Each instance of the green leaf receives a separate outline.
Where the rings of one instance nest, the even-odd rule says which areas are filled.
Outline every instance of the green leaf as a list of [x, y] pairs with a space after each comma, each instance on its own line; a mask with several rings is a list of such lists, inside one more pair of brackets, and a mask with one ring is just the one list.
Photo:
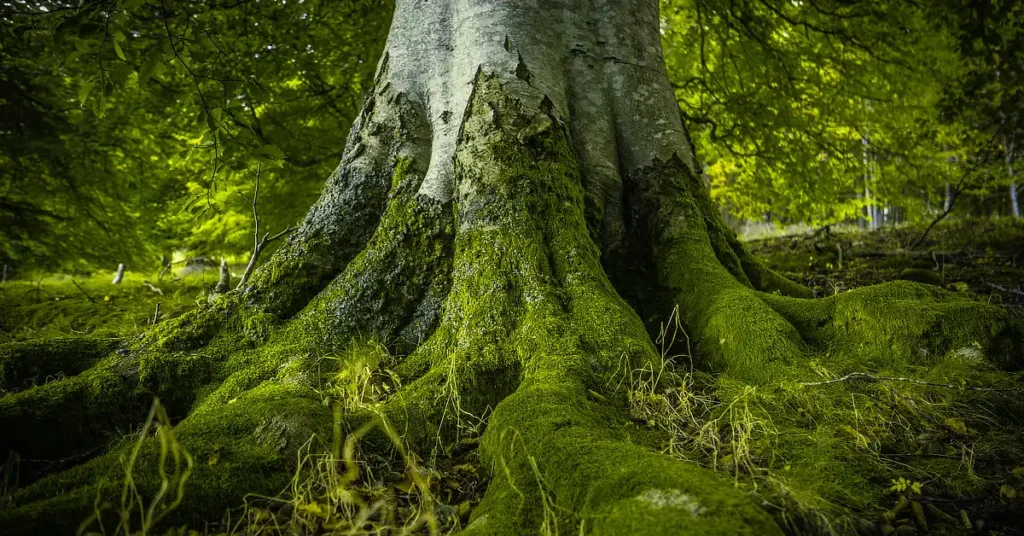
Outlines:
[[285, 160], [285, 155], [281, 149], [274, 145], [267, 144], [259, 148], [254, 154], [258, 157], [262, 156], [272, 160]]
[[123, 86], [134, 72], [133, 66], [125, 62], [120, 62], [111, 66], [108, 71], [109, 78], [114, 85]]
[[163, 65], [160, 53], [155, 51], [150, 54], [150, 56], [141, 67], [139, 71], [138, 83], [140, 88], [144, 86], [152, 77], [155, 74], [159, 74], [158, 71], [163, 71]]
[[119, 42], [115, 39], [113, 42], [113, 44], [115, 52], [120, 59], [126, 61], [126, 57], [123, 51]]
[[215, 130], [220, 127], [221, 119], [223, 114], [223, 110], [219, 107], [211, 110], [210, 111], [207, 117], [207, 123], [211, 130]]
[[242, 81], [234, 80], [223, 81], [224, 92], [228, 93], [233, 95], [237, 93], [241, 86]]
[[78, 99], [80, 103], [80, 106], [84, 106], [87, 101], [88, 97], [94, 86], [94, 81], [88, 80], [81, 83], [78, 94]]

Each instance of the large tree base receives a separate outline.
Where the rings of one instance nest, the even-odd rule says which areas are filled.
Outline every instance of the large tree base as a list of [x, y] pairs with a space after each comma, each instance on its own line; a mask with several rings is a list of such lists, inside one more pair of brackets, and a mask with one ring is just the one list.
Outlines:
[[[957, 371], [990, 383], [1003, 377], [985, 367], [1019, 370], [1023, 362], [1021, 330], [1002, 310], [918, 284], [898, 282], [817, 300], [802, 298], [806, 291], [775, 275], [749, 256], [717, 217], [699, 180], [681, 159], [657, 160], [623, 177], [622, 241], [605, 240], [609, 208], [593, 198], [567, 130], [544, 96], [510, 90], [501, 78], [478, 72], [455, 152], [454, 195], [448, 202], [420, 194], [429, 158], [420, 108], [381, 85], [364, 115], [337, 176], [343, 195], [327, 195], [304, 230], [253, 276], [253, 286], [155, 329], [108, 357], [68, 360], [67, 379], [0, 397], [0, 449], [19, 451], [23, 457], [59, 457], [104, 445], [104, 432], [143, 421], [150, 397], [161, 397], [178, 442], [194, 461], [181, 501], [160, 526], [187, 525], [198, 530], [241, 504], [245, 494], [275, 495], [285, 488], [308, 448], [330, 451], [342, 435], [358, 433], [361, 451], [401, 461], [450, 458], [458, 445], [479, 441], [480, 469], [491, 481], [463, 531], [470, 534], [581, 533], [608, 534], [775, 534], [790, 521], [802, 527], [877, 513], [886, 482], [873, 482], [868, 461], [906, 446], [906, 435], [943, 425], [966, 438], [997, 426], [979, 408], [1001, 392], [914, 384], [915, 394], [882, 382], [894, 395], [882, 401], [857, 381], [801, 386], [853, 372], [932, 379]], [[0, 518], [6, 534], [69, 533], [98, 508], [106, 527], [117, 523], [125, 459], [133, 459], [132, 481], [142, 497], [166, 496], [166, 437], [159, 435], [115, 447], [68, 471], [50, 475], [17, 491]], [[697, 392], [684, 374], [667, 374], [666, 358], [678, 347], [659, 352], [649, 332], [676, 309], [692, 345], [693, 368], [718, 375]], [[844, 482], [874, 491], [847, 497], [841, 487], [811, 486], [810, 474], [841, 466]], [[739, 481], [751, 481], [783, 498], [786, 482], [804, 482], [783, 504], [759, 503]], [[900, 427], [879, 425], [885, 405], [937, 403], [953, 413], [890, 408]], [[358, 199], [344, 227], [325, 227], [324, 208]], [[19, 350], [6, 353], [5, 370], [26, 370]], [[68, 350], [43, 351], [43, 362], [55, 364]], [[779, 433], [807, 430], [798, 440], [779, 437]], [[788, 504], [818, 505], [795, 512]], [[1017, 430], [1012, 414], [1001, 425]], [[382, 146], [382, 131], [396, 138]]]

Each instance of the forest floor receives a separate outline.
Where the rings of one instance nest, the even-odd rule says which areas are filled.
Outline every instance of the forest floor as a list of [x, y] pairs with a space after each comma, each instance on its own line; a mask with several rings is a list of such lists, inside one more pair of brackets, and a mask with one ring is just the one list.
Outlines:
[[937, 285], [954, 292], [964, 292], [976, 299], [1015, 308], [1024, 307], [1024, 223], [1006, 219], [966, 219], [943, 222], [937, 225], [916, 248], [909, 247], [924, 234], [921, 226], [888, 227], [871, 232], [826, 227], [811, 233], [748, 241], [747, 246], [774, 269], [810, 287], [819, 298], [855, 288], [900, 279], [904, 279]]
[[112, 284], [113, 272], [98, 272], [87, 276], [47, 275], [31, 280], [12, 280], [0, 286], [0, 344], [36, 339], [72, 337], [125, 338], [132, 336], [159, 322], [179, 315], [206, 301], [206, 296], [217, 282], [216, 270], [208, 269], [195, 271], [182, 277], [171, 276], [158, 279], [155, 274], [147, 275], [128, 272], [120, 284]]
[[[656, 427], [685, 440], [665, 447], [669, 454], [732, 474], [738, 483], [757, 495], [791, 533], [826, 533], [897, 534], [982, 532], [992, 534], [1023, 534], [1013, 520], [1024, 506], [1024, 436], [1018, 422], [1007, 428], [987, 427], [988, 414], [970, 412], [968, 394], [989, 405], [1006, 391], [1019, 391], [1020, 379], [957, 368], [929, 372], [910, 368], [872, 371], [880, 376], [918, 375], [935, 383], [846, 382], [847, 388], [787, 386], [758, 392], [683, 368], [665, 371], [677, 384], [666, 389], [629, 378], [631, 412], [639, 427]], [[908, 248], [924, 231], [919, 227], [885, 228], [872, 233], [824, 228], [813, 233], [750, 241], [747, 246], [776, 270], [810, 287], [820, 297], [900, 278], [927, 283], [983, 301], [1000, 304], [1024, 318], [1024, 224], [1006, 220], [971, 219], [942, 222], [915, 248]], [[205, 302], [216, 281], [215, 269], [174, 277], [128, 273], [120, 285], [111, 285], [112, 273], [98, 273], [89, 277], [47, 276], [32, 281], [16, 280], [0, 286], [0, 345], [36, 339], [78, 337], [126, 339]], [[270, 505], [250, 510], [248, 525], [215, 529], [215, 533], [291, 534], [270, 529], [300, 522], [303, 534], [325, 534], [332, 522], [338, 527], [330, 486], [339, 479], [317, 466], [303, 476], [297, 470], [293, 491], [302, 489], [305, 496], [290, 496], [288, 489]], [[442, 533], [460, 527], [487, 487], [476, 468], [475, 443], [470, 442], [444, 463], [426, 468], [442, 522]], [[358, 492], [368, 499], [387, 491], [392, 523], [408, 517], [423, 500], [412, 497], [414, 485], [400, 467], [382, 485], [363, 481]], [[20, 470], [36, 477], [65, 469], [74, 460], [36, 467], [24, 459]], [[12, 466], [0, 468], [0, 510], [13, 487]], [[832, 379], [846, 372], [812, 362], [811, 367]], [[993, 387], [974, 392], [952, 389], [952, 381]]]
[[[1024, 308], [1024, 224], [1005, 219], [966, 219], [941, 222], [916, 249], [908, 247], [923, 234], [920, 226], [888, 227], [871, 232], [826, 227], [810, 233], [748, 241], [746, 245], [772, 268], [813, 289], [817, 297], [823, 297], [855, 288], [900, 279], [904, 279], [937, 285], [954, 292], [965, 292], [973, 298], [1013, 308]], [[110, 284], [114, 274], [104, 271], [89, 276], [47, 275], [35, 280], [12, 280], [0, 286], [0, 344], [46, 337], [128, 337], [164, 319], [172, 318], [205, 301], [217, 278], [216, 269], [196, 270], [180, 277], [128, 273], [120, 285]]]

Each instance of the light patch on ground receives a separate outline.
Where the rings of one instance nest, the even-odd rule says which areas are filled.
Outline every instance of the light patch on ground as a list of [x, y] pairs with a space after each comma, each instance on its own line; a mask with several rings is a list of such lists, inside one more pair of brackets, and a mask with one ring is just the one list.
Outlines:
[[984, 355], [980, 348], [972, 346], [968, 346], [953, 351], [953, 356], [970, 362], [980, 362], [984, 360]]
[[695, 498], [678, 490], [671, 490], [649, 489], [636, 498], [654, 508], [658, 509], [665, 508], [676, 508], [688, 511], [693, 517], [697, 517], [703, 514], [706, 510]]

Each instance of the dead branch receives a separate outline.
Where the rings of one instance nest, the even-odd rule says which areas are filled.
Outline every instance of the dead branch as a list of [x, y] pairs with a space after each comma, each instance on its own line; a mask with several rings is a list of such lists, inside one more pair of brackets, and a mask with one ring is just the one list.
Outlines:
[[147, 287], [150, 290], [162, 296], [163, 295], [163, 291], [145, 279], [142, 284]]
[[1014, 294], [1024, 296], [1024, 291], [1017, 289], [1012, 289], [1008, 288], [992, 283], [986, 283], [986, 285], [994, 289], [1002, 292]]
[[911, 244], [907, 249], [910, 250], [917, 248], [927, 237], [934, 227], [951, 213], [962, 193], [966, 176], [966, 172], [952, 191], [949, 203], [939, 215], [935, 218], [931, 222], [919, 238]]
[[957, 385], [933, 382], [907, 377], [889, 377], [877, 376], [863, 372], [854, 372], [842, 377], [818, 382], [799, 382], [803, 386], [819, 386], [851, 381], [881, 382], [885, 381], [894, 382], [903, 382], [934, 387], [940, 387], [952, 389], [962, 389], [976, 391], [1024, 391], [1022, 388], [988, 388], [964, 385]]
[[72, 282], [77, 289], [85, 296], [90, 303], [96, 303], [94, 299], [73, 279], [72, 278]]
[[298, 229], [288, 225], [284, 230], [272, 236], [267, 232], [260, 238], [259, 217], [257, 208], [261, 174], [261, 163], [257, 163], [256, 176], [256, 180], [253, 197], [250, 199], [241, 193], [242, 197], [249, 201], [252, 208], [254, 223], [254, 245], [252, 253], [244, 271], [236, 287], [239, 289], [244, 288], [255, 267], [259, 257], [262, 252], [269, 244]]

